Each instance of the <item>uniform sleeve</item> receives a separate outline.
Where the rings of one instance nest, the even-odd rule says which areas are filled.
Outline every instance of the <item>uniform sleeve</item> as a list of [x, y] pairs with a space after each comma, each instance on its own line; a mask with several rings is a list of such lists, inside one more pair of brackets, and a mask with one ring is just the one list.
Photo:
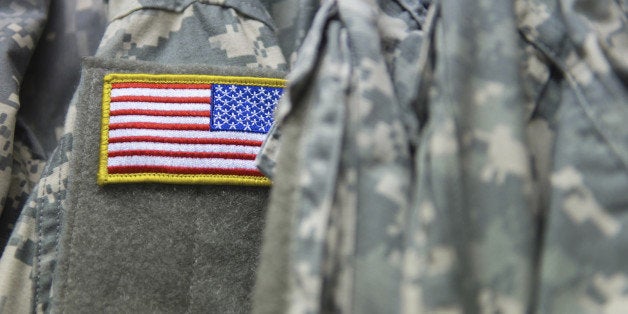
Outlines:
[[[32, 282], [30, 277], [35, 244], [33, 223], [35, 218], [29, 213], [24, 215], [17, 227], [14, 226], [21, 209], [36, 180], [41, 169], [41, 159], [31, 153], [29, 147], [16, 142], [19, 136], [16, 132], [16, 121], [21, 102], [20, 89], [27, 68], [40, 37], [47, 19], [49, 1], [34, 2], [22, 1], [4, 1], [0, 6], [0, 118], [2, 133], [0, 140], [0, 194], [2, 209], [0, 213], [0, 248], [3, 252], [0, 262], [0, 312], [22, 312], [30, 310], [33, 293]], [[9, 240], [9, 234], [14, 230], [14, 236]]]
[[202, 312], [208, 309], [220, 313], [239, 313], [248, 311], [261, 239], [268, 187], [216, 184], [210, 185], [155, 182], [128, 182], [99, 186], [97, 179], [104, 77], [108, 75], [159, 75], [193, 77], [201, 75], [216, 77], [281, 77], [288, 66], [275, 34], [276, 26], [266, 9], [257, 1], [109, 1], [109, 23], [94, 58], [84, 60], [81, 79], [66, 124], [71, 140], [68, 169], [69, 186], [62, 216], [62, 230], [56, 235], [59, 243], [50, 307], [53, 311], [68, 312], [103, 311], [134, 312]]
[[64, 207], [65, 193], [67, 186], [67, 152], [71, 147], [64, 133], [64, 121], [75, 86], [78, 81], [81, 57], [94, 53], [104, 28], [104, 6], [101, 1], [89, 1], [65, 1], [39, 2], [36, 6], [26, 1], [10, 1], [2, 6], [2, 38], [0, 42], [2, 49], [2, 90], [8, 93], [3, 102], [4, 143], [5, 151], [12, 150], [9, 176], [1, 180], [3, 185], [8, 183], [8, 190], [3, 198], [4, 210], [0, 218], [0, 236], [4, 250], [0, 264], [0, 312], [17, 312], [46, 311], [56, 254], [56, 234], [59, 227], [59, 216]]

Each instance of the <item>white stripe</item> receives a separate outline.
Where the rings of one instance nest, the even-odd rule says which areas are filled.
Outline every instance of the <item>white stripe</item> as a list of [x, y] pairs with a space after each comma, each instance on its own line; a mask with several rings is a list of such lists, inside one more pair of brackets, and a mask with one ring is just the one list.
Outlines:
[[162, 166], [185, 167], [191, 167], [202, 168], [206, 167], [211, 168], [239, 168], [257, 170], [254, 160], [241, 160], [233, 159], [211, 158], [188, 158], [166, 157], [142, 156], [124, 156], [122, 157], [112, 157], [108, 158], [108, 166]]
[[208, 138], [215, 139], [213, 138], [236, 139], [249, 140], [262, 141], [266, 138], [266, 134], [257, 133], [241, 132], [217, 131], [212, 132], [208, 131], [198, 131], [176, 130], [167, 130], [167, 132], [162, 130], [144, 129], [118, 129], [114, 130], [109, 130], [109, 138], [115, 138], [131, 136], [154, 136], [170, 138]]
[[134, 110], [196, 110], [194, 111], [200, 110], [209, 111], [212, 106], [208, 103], [161, 103], [139, 102], [110, 102], [110, 110], [125, 110], [129, 109]]
[[147, 96], [170, 97], [211, 97], [211, 89], [162, 89], [140, 88], [115, 88], [111, 90], [111, 97], [130, 96]]
[[141, 123], [161, 123], [184, 124], [198, 124], [209, 125], [210, 121], [210, 117], [191, 117], [169, 116], [156, 116], [134, 115], [121, 115], [119, 116], [111, 116], [109, 121], [111, 124], [120, 123], [138, 122]]
[[219, 152], [238, 153], [257, 154], [260, 148], [259, 146], [253, 146], [206, 144], [179, 144], [165, 143], [143, 142], [123, 142], [121, 143], [109, 143], [108, 148], [109, 152], [125, 151], [132, 150], [155, 150], [166, 151], [189, 152]]

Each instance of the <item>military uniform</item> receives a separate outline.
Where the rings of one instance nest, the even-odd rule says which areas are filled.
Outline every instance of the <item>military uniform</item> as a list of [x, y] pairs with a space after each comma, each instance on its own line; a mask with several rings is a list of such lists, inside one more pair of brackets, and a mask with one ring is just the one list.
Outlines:
[[[41, 232], [53, 233], [58, 225], [54, 216], [45, 216], [65, 202], [65, 187], [59, 178], [66, 176], [66, 152], [71, 148], [63, 126], [69, 102], [80, 75], [80, 57], [93, 54], [98, 45], [105, 25], [104, 4], [100, 1], [47, 1], [36, 2], [24, 1], [4, 1], [0, 6], [1, 92], [0, 98], [3, 135], [2, 198], [3, 208], [0, 220], [0, 236], [3, 253], [0, 265], [0, 312], [7, 313], [27, 312], [35, 308], [36, 283], [38, 286], [38, 303], [47, 303], [47, 292], [42, 292], [42, 287], [48, 291], [53, 262], [56, 257], [54, 249], [55, 244]], [[35, 275], [35, 270], [40, 272], [40, 276]]]
[[[92, 32], [88, 36], [97, 36], [100, 43], [93, 59], [85, 60], [82, 65], [81, 83], [65, 108], [67, 112], [62, 134], [45, 167], [35, 169], [41, 176], [25, 207], [2, 260], [3, 280], [2, 294], [2, 312], [40, 312], [127, 311], [196, 312], [209, 308], [217, 312], [246, 312], [249, 307], [247, 299], [252, 287], [268, 188], [260, 187], [138, 184], [98, 187], [95, 180], [98, 163], [98, 143], [101, 90], [90, 93], [97, 83], [102, 90], [103, 77], [110, 73], [184, 73], [281, 77], [288, 66], [277, 43], [274, 21], [260, 3], [243, 4], [236, 2], [188, 1], [184, 2], [158, 1], [143, 2], [109, 1], [108, 6], [108, 23], [104, 33]], [[71, 16], [78, 16], [89, 4], [83, 2], [66, 7]], [[83, 161], [78, 152], [86, 152]], [[47, 14], [41, 13], [42, 24]]]
[[340, 0], [327, 2], [319, 11], [289, 77], [288, 94], [278, 113], [277, 129], [281, 129], [281, 141], [270, 136], [262, 165], [275, 177], [254, 305], [255, 313], [442, 313], [599, 313], [620, 313], [626, 310], [625, 224], [627, 171], [624, 153], [627, 145], [625, 122], [627, 53], [626, 4], [618, 1], [401, 1], [387, 2]]
[[[85, 42], [101, 41], [94, 58], [84, 60], [79, 88], [65, 88], [48, 122], [41, 116], [45, 98], [35, 99], [51, 83], [25, 71], [36, 44], [57, 38], [53, 16], [102, 16], [102, 7], [88, 5], [88, 1], [64, 2], [69, 10], [17, 0], [2, 8], [7, 15], [0, 44], [8, 52], [19, 51], [21, 57], [0, 59], [10, 76], [2, 75], [4, 174], [1, 180], [5, 197], [3, 222], [8, 227], [18, 211], [22, 212], [0, 260], [0, 312], [43, 312], [130, 311], [134, 312], [377, 313], [469, 312], [620, 313], [627, 307], [626, 222], [628, 175], [627, 91], [626, 86], [627, 60], [626, 3], [618, 1], [570, 0], [464, 1], [373, 1], [365, 0], [305, 1], [137, 1], [108, 1], [108, 27], [70, 31], [78, 47], [91, 47]], [[256, 160], [262, 171], [274, 180], [266, 213], [267, 188], [224, 185], [183, 185], [141, 182], [99, 186], [97, 180], [102, 97], [107, 75], [145, 74], [245, 76], [277, 78], [288, 72], [286, 92], [275, 112], [275, 123]], [[37, 51], [30, 60], [32, 72], [47, 67], [37, 62]], [[58, 140], [48, 130], [59, 126], [63, 115], [65, 122]], [[78, 55], [89, 55], [94, 50], [74, 48]], [[51, 18], [41, 36], [46, 15]], [[262, 249], [260, 265], [256, 267], [260, 245]]]

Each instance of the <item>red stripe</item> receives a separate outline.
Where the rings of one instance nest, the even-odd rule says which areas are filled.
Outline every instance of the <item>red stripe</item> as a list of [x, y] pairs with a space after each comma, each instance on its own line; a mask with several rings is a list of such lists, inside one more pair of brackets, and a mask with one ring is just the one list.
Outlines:
[[110, 102], [152, 102], [175, 103], [210, 103], [211, 97], [172, 97], [150, 96], [119, 96], [117, 97], [111, 97]]
[[232, 145], [255, 146], [261, 146], [263, 141], [250, 140], [218, 138], [186, 138], [146, 136], [127, 136], [121, 137], [109, 138], [108, 143], [135, 142], [147, 142], [166, 143], [189, 144], [215, 144]]
[[109, 129], [124, 129], [128, 128], [149, 129], [175, 130], [202, 130], [209, 131], [210, 129], [209, 123], [205, 125], [206, 124], [174, 124], [158, 123], [136, 122], [126, 122], [124, 123], [115, 123], [109, 125]]
[[206, 168], [184, 167], [158, 166], [108, 166], [108, 173], [113, 174], [138, 173], [154, 172], [161, 173], [184, 174], [211, 174], [234, 175], [240, 175], [261, 177], [265, 176], [257, 170], [234, 168], [227, 169], [223, 168]]
[[125, 151], [118, 151], [108, 152], [108, 157], [133, 156], [149, 156], [172, 157], [195, 158], [217, 158], [232, 159], [253, 160], [256, 158], [256, 154], [237, 153], [215, 152], [190, 152], [174, 151], [152, 150], [129, 150]]
[[209, 117], [211, 112], [210, 111], [196, 110], [151, 110], [129, 109], [122, 109], [118, 110], [114, 110], [110, 111], [110, 116], [129, 115], [136, 115], [159, 116], [188, 116]]
[[111, 88], [142, 88], [165, 89], [210, 89], [212, 85], [208, 84], [195, 84], [173, 83], [154, 83], [132, 82], [123, 82], [119, 83], [113, 83]]

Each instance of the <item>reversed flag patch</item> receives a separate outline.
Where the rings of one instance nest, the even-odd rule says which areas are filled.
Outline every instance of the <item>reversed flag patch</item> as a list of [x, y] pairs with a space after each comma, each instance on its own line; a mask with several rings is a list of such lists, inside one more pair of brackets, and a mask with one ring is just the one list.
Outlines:
[[255, 167], [255, 158], [273, 122], [274, 108], [282, 95], [285, 80], [270, 78], [223, 76], [161, 74], [110, 74], [104, 77], [100, 157], [98, 184], [144, 182], [203, 184], [269, 185], [270, 181]]

